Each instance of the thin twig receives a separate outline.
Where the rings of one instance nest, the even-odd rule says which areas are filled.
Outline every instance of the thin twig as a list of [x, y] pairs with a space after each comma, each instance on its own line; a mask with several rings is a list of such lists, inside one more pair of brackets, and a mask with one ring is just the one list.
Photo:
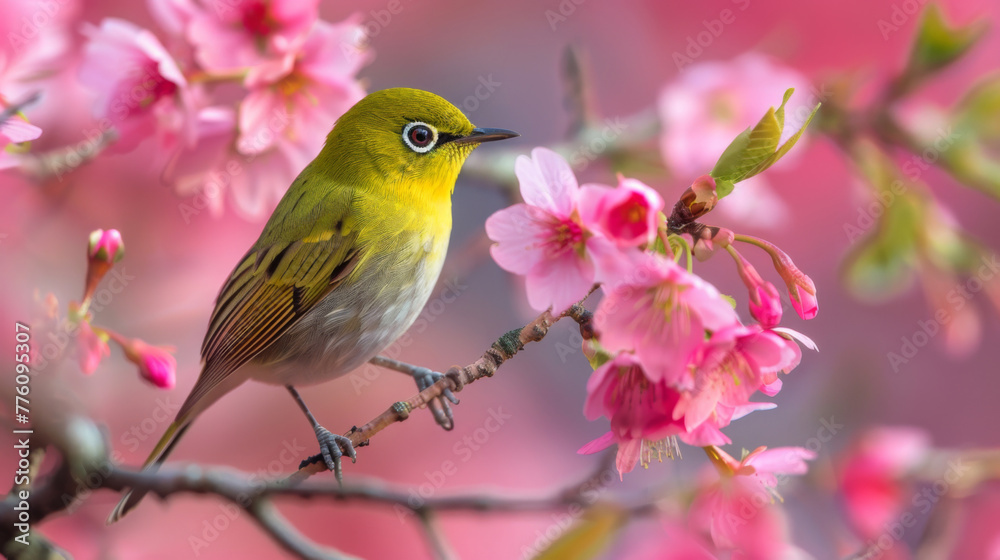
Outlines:
[[448, 546], [431, 510], [424, 509], [418, 515], [424, 533], [435, 559], [440, 560], [450, 560], [455, 557], [449, 546]]
[[356, 558], [328, 548], [319, 547], [299, 532], [279, 513], [270, 500], [262, 499], [253, 502], [246, 510], [260, 526], [278, 542], [285, 549], [299, 557], [308, 560], [356, 560]]

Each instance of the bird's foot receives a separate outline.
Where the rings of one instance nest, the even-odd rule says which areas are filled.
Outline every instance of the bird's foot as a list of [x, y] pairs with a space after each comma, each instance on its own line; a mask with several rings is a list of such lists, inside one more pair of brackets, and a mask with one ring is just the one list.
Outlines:
[[352, 462], [356, 462], [356, 453], [351, 439], [342, 435], [332, 433], [321, 426], [316, 425], [315, 431], [321, 452], [322, 459], [328, 469], [334, 473], [338, 483], [342, 485], [343, 479], [341, 464], [341, 458], [345, 455], [349, 456], [352, 460]]
[[[454, 420], [452, 410], [449, 402], [456, 405], [460, 403], [459, 399], [454, 395], [451, 389], [446, 389], [441, 395], [431, 400], [428, 405], [431, 410], [436, 422], [443, 428], [450, 431], [454, 428]], [[432, 386], [439, 380], [447, 376], [446, 375], [423, 367], [414, 367], [412, 373], [419, 390], [422, 391]]]

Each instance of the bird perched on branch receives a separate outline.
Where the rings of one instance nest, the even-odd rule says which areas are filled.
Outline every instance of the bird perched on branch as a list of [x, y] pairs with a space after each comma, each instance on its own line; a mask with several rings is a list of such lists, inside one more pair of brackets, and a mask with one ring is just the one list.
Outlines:
[[[371, 93], [344, 114], [333, 127], [320, 154], [299, 174], [275, 209], [259, 237], [226, 280], [217, 299], [202, 348], [203, 367], [197, 383], [145, 463], [147, 470], [159, 467], [198, 414], [248, 379], [287, 387], [314, 428], [325, 464], [341, 480], [341, 456], [356, 457], [350, 438], [327, 431], [316, 421], [294, 387], [324, 382], [343, 375], [373, 358], [412, 325], [432, 292], [444, 262], [451, 229], [451, 197], [458, 174], [467, 156], [481, 143], [515, 137], [514, 131], [474, 127], [459, 109], [437, 95], [420, 90], [397, 88]], [[413, 374], [422, 390], [434, 382], [441, 374], [383, 359], [382, 364]], [[115, 522], [139, 503], [144, 493], [128, 491], [111, 514], [108, 523]]]

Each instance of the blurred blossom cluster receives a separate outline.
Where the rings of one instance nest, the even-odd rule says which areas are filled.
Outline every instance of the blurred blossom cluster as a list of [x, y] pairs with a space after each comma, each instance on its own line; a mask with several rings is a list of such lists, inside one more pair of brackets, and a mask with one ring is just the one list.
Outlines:
[[[145, 143], [154, 143], [155, 160], [150, 164], [181, 197], [193, 197], [184, 219], [206, 207], [217, 213], [223, 209], [227, 190], [238, 212], [256, 218], [272, 209], [296, 174], [319, 152], [331, 123], [366, 94], [355, 74], [371, 59], [363, 48], [363, 33], [356, 17], [334, 24], [319, 19], [317, 0], [149, 0], [149, 9], [161, 28], [158, 33], [119, 18], [105, 18], [97, 24], [83, 24], [84, 44], [76, 78], [93, 94], [93, 114], [99, 132], [112, 138], [109, 153], [126, 153]], [[21, 92], [30, 77], [26, 68], [38, 71], [40, 57], [57, 57], [68, 35], [47, 29], [43, 41], [25, 41], [24, 52], [0, 59], [0, 90], [4, 107], [12, 102], [8, 97]], [[5, 152], [38, 136], [39, 131], [19, 118], [7, 120], [0, 131]], [[30, 23], [40, 12], [27, 2], [16, 2]], [[70, 11], [62, 3], [50, 2], [57, 13]], [[18, 163], [0, 159], [0, 165], [11, 167]], [[26, 33], [14, 27], [12, 37]]]
[[[182, 195], [202, 194], [213, 211], [223, 208], [222, 189], [228, 189], [239, 212], [256, 217], [274, 207], [293, 178], [320, 149], [330, 124], [365, 94], [354, 76], [369, 58], [352, 46], [358, 43], [361, 30], [353, 19], [335, 25], [318, 19], [318, 0], [210, 0], [151, 0], [151, 10], [168, 39], [169, 50], [153, 32], [111, 17], [85, 31], [88, 38], [79, 79], [96, 93], [95, 116], [119, 135], [115, 149], [128, 150], [151, 136], [159, 144], [165, 179]], [[235, 105], [212, 95], [219, 82], [238, 82], [244, 90]]]

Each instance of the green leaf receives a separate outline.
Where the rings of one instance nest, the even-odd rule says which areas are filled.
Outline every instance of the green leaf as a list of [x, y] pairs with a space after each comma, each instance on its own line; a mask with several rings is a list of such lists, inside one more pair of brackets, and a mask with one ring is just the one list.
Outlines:
[[596, 506], [587, 511], [579, 522], [568, 530], [537, 556], [535, 560], [562, 560], [566, 559], [581, 560], [587, 560], [595, 557], [603, 551], [617, 534], [627, 519], [625, 512], [610, 507]]
[[730, 194], [734, 189], [735, 184], [731, 181], [723, 180], [716, 180], [716, 193], [718, 198], [721, 199], [726, 196]]
[[791, 93], [786, 93], [785, 98], [778, 110], [771, 108], [752, 129], [748, 129], [741, 133], [724, 151], [710, 174], [716, 180], [727, 180], [735, 183], [746, 178], [751, 170], [774, 152], [779, 142], [783, 127], [783, 107]]
[[805, 121], [798, 131], [793, 135], [771, 156], [759, 164], [748, 176], [749, 177], [761, 173], [770, 167], [791, 150], [800, 138], [822, 105], [818, 103], [810, 113]]
[[779, 147], [779, 142], [782, 135], [785, 122], [785, 107], [794, 92], [794, 87], [785, 92], [781, 103], [777, 109], [771, 108], [755, 126], [744, 131], [733, 140], [720, 157], [710, 174], [715, 179], [718, 198], [721, 199], [731, 193], [735, 184], [763, 172], [785, 155], [796, 143], [820, 107], [819, 104], [812, 110], [798, 131]]
[[748, 127], [736, 137], [724, 151], [717, 162], [710, 174], [717, 181], [729, 175], [738, 164], [739, 160], [745, 151], [749, 141], [752, 128]]
[[925, 10], [918, 29], [905, 74], [914, 82], [919, 81], [931, 73], [947, 66], [965, 54], [984, 34], [987, 28], [985, 21], [977, 21], [964, 27], [952, 26], [945, 20], [941, 8], [936, 4], [929, 4]]

